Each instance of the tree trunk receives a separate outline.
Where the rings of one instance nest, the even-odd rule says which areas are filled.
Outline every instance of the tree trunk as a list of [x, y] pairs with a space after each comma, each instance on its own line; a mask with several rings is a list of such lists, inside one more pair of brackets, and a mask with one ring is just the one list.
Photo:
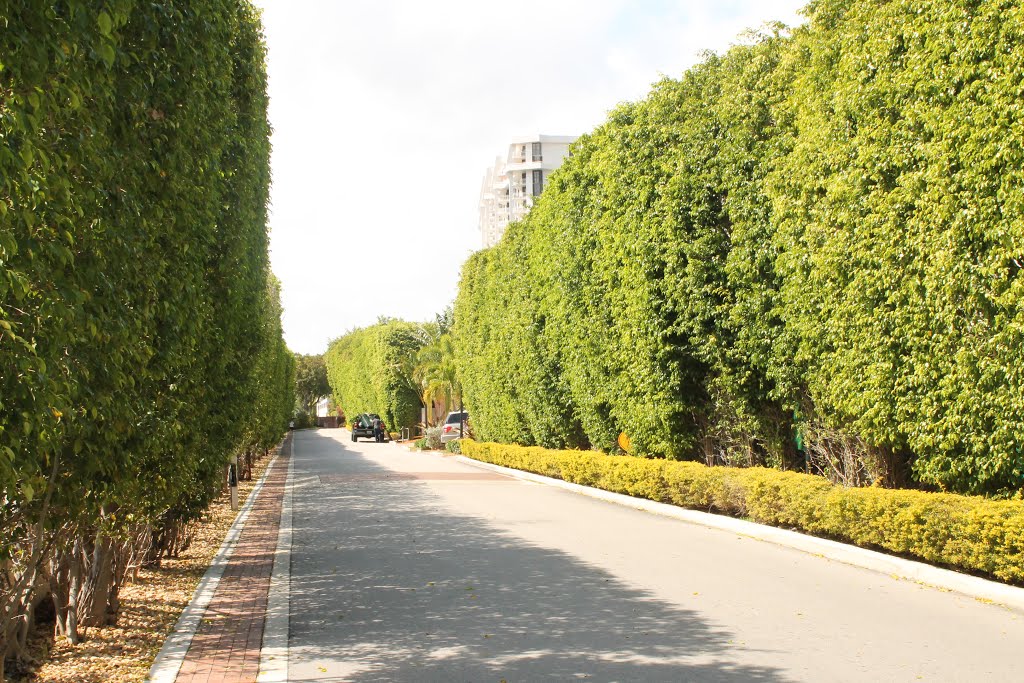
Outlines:
[[78, 605], [82, 581], [82, 558], [84, 554], [80, 535], [76, 537], [69, 552], [60, 553], [54, 563], [56, 567], [52, 577], [52, 591], [56, 616], [56, 635], [66, 638], [69, 643], [75, 644], [79, 643], [78, 624]]
[[86, 606], [81, 623], [85, 626], [102, 627], [108, 625], [107, 607], [110, 599], [110, 594], [114, 589], [114, 578], [112, 568], [114, 550], [110, 539], [102, 532], [97, 532], [93, 545], [91, 565], [88, 576], [91, 598]]
[[[0, 602], [0, 683], [4, 680], [3, 660], [12, 654], [20, 658], [24, 658], [27, 634], [22, 619], [27, 619], [39, 590], [40, 575], [44, 573], [44, 564], [52, 552], [53, 544], [61, 534], [62, 530], [47, 531], [50, 504], [60, 469], [61, 458], [55, 455], [52, 460], [46, 491], [37, 510], [38, 516], [29, 520], [36, 510], [34, 505], [29, 505], [22, 512], [5, 521], [14, 523], [24, 535], [21, 541], [7, 546], [12, 551], [3, 567], [2, 577], [4, 590], [0, 591], [3, 598]], [[13, 530], [4, 525], [8, 540], [14, 537]]]

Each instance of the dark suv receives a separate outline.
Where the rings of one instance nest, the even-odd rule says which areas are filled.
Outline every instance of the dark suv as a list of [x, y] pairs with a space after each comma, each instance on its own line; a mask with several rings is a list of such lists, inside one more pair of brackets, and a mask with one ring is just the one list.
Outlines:
[[355, 443], [360, 437], [367, 438], [373, 438], [379, 442], [385, 442], [389, 440], [385, 425], [379, 415], [363, 413], [357, 416], [352, 424], [351, 431], [351, 438]]

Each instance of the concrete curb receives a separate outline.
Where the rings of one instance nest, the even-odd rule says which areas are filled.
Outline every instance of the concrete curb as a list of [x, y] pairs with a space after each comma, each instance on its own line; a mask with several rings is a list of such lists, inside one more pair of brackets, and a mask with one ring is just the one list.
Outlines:
[[456, 458], [465, 464], [507, 475], [522, 480], [555, 487], [620, 505], [716, 529], [724, 530], [744, 536], [795, 549], [831, 560], [923, 584], [937, 589], [956, 592], [981, 601], [995, 603], [1016, 611], [1024, 612], [1024, 589], [956, 572], [862, 548], [787, 530], [729, 517], [702, 512], [580, 485], [553, 478], [482, 462], [461, 455]]
[[263, 487], [268, 474], [276, 464], [279, 456], [275, 455], [250, 493], [218, 551], [196, 589], [192, 598], [179, 617], [173, 629], [166, 639], [151, 668], [146, 680], [150, 683], [174, 683], [191, 644], [202, 617], [214, 596], [225, 569], [234, 551], [236, 542]]
[[292, 442], [288, 471], [282, 504], [277, 548], [270, 582], [257, 681], [259, 683], [282, 683], [288, 681], [290, 610], [290, 573], [292, 538], [292, 496], [294, 477], [295, 448]]

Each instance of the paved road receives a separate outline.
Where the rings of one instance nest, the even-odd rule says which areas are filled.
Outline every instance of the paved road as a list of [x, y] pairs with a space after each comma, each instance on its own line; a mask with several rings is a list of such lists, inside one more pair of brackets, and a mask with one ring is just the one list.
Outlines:
[[417, 454], [395, 444], [351, 443], [343, 429], [296, 432], [294, 467], [290, 681], [488, 682], [561, 681], [1024, 681], [1024, 614], [766, 543], [634, 510], [549, 487], [501, 477], [436, 454]]

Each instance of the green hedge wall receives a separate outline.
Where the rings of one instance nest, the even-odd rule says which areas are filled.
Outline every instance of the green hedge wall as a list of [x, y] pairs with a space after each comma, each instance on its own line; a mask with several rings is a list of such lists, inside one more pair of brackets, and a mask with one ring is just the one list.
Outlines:
[[456, 351], [474, 430], [483, 439], [528, 445], [592, 447], [613, 452], [619, 432], [628, 434], [636, 454], [728, 464], [811, 468], [844, 483], [918, 484], [958, 492], [1005, 495], [1024, 489], [1024, 213], [1024, 147], [1018, 134], [1024, 111], [1012, 104], [1024, 73], [1024, 25], [1019, 7], [1007, 2], [902, 1], [826, 0], [808, 6], [809, 23], [792, 31], [772, 26], [721, 55], [710, 55], [680, 78], [661, 80], [644, 100], [619, 106], [599, 128], [581, 137], [525, 221], [511, 226], [500, 244], [471, 258], [464, 267], [455, 310]]
[[795, 36], [794, 59], [798, 73], [790, 106], [797, 132], [793, 152], [782, 159], [772, 181], [778, 243], [787, 248], [778, 268], [784, 279], [782, 311], [815, 406], [872, 444], [915, 452], [915, 472], [920, 480], [958, 491], [997, 492], [1024, 487], [1024, 305], [1024, 144], [1020, 135], [1024, 114], [1017, 106], [1023, 74], [1024, 14], [1015, 2], [946, 2], [931, 3], [817, 2], [813, 29]]
[[869, 548], [901, 554], [943, 566], [988, 575], [1007, 582], [1024, 584], [1024, 503], [947, 494], [875, 488], [851, 488], [834, 485], [821, 477], [758, 467], [752, 468], [709, 467], [700, 463], [608, 455], [590, 451], [563, 451], [461, 440], [461, 453], [477, 460], [536, 473], [579, 484], [680, 506], [747, 518], [759, 523], [791, 528]]
[[266, 220], [269, 180], [269, 132], [262, 32], [257, 11], [245, 0], [61, 2], [22, 2], [0, 1], [0, 373], [0, 527], [5, 530], [0, 546], [0, 660], [18, 636], [12, 627], [39, 596], [29, 589], [44, 566], [51, 566], [59, 630], [74, 640], [78, 625], [101, 625], [116, 614], [116, 571], [109, 586], [83, 585], [93, 604], [68, 604], [70, 566], [96, 546], [95, 560], [116, 549], [139, 524], [167, 525], [195, 518], [219, 489], [228, 457], [247, 448], [269, 448], [282, 437], [292, 403], [290, 357], [281, 340], [279, 295], [268, 269]]
[[337, 405], [341, 406], [348, 420], [363, 412], [380, 414], [389, 430], [396, 431], [404, 427], [413, 428], [420, 420], [422, 403], [412, 375], [416, 354], [427, 342], [429, 337], [423, 325], [396, 320], [386, 320], [372, 326], [352, 331], [331, 343], [325, 355], [329, 383]]
[[[525, 222], [511, 226], [499, 247], [477, 255], [465, 265], [456, 310], [458, 352], [475, 429], [483, 438], [546, 446], [587, 445], [613, 450], [618, 434], [625, 430], [640, 453], [690, 458], [711, 439], [740, 451], [756, 440], [768, 459], [779, 464], [793, 457], [792, 429], [770, 376], [765, 336], [773, 320], [763, 314], [774, 302], [773, 254], [763, 246], [770, 232], [763, 186], [769, 164], [759, 156], [779, 145], [767, 122], [784, 89], [777, 85], [785, 40], [774, 33], [753, 46], [734, 49], [726, 58], [712, 57], [678, 81], [662, 81], [643, 102], [619, 106], [606, 123], [581, 139]], [[760, 325], [752, 330], [736, 317], [740, 310]]]

